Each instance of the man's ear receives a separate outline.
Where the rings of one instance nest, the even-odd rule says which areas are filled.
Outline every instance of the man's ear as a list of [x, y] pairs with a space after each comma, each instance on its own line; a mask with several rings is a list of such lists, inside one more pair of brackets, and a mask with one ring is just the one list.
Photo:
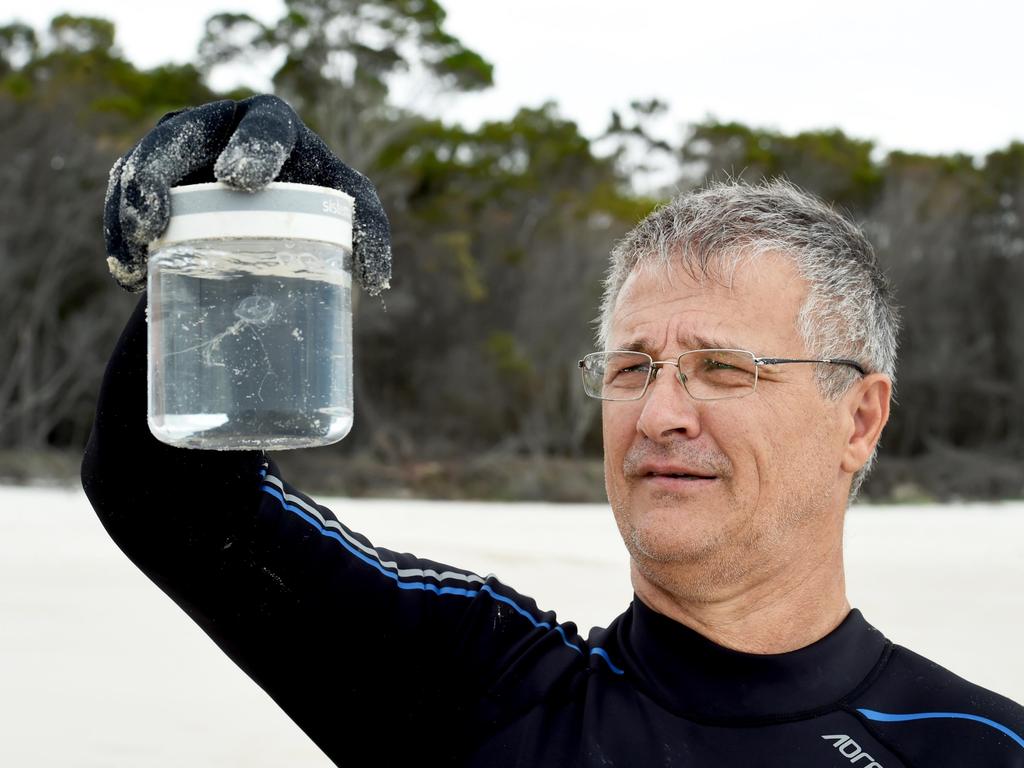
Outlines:
[[842, 399], [842, 418], [847, 427], [847, 438], [844, 446], [841, 465], [843, 470], [852, 474], [865, 465], [875, 448], [889, 416], [892, 387], [892, 382], [886, 374], [876, 374], [865, 375]]

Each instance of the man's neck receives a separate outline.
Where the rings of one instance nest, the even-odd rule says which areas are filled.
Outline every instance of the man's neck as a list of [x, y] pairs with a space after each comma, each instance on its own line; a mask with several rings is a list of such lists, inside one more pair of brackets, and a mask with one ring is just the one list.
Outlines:
[[719, 589], [713, 596], [702, 595], [698, 598], [680, 589], [670, 590], [645, 577], [634, 561], [631, 567], [634, 592], [651, 609], [685, 625], [719, 645], [743, 652], [765, 654], [787, 652], [807, 646], [828, 634], [840, 624], [849, 612], [850, 606], [845, 593], [845, 582], [840, 544], [838, 551], [825, 553], [809, 567], [783, 569], [752, 584]]

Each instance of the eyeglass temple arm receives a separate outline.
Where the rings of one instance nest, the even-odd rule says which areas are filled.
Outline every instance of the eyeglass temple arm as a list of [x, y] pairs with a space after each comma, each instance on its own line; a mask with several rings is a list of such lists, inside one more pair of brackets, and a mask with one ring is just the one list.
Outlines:
[[853, 360], [840, 358], [826, 359], [800, 359], [778, 358], [755, 358], [756, 365], [770, 365], [792, 363], [818, 363], [851, 366], [858, 371], [861, 375], [867, 375], [866, 371], [860, 364]]

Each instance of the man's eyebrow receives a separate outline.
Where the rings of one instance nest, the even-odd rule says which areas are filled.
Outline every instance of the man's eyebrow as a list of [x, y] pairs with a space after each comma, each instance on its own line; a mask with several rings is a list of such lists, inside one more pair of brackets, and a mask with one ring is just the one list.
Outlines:
[[645, 338], [641, 338], [623, 344], [615, 348], [624, 351], [647, 352], [652, 346], [651, 342]]
[[735, 342], [719, 338], [718, 339], [701, 336], [695, 336], [680, 340], [693, 345], [688, 347], [691, 349], [745, 349], [746, 347]]

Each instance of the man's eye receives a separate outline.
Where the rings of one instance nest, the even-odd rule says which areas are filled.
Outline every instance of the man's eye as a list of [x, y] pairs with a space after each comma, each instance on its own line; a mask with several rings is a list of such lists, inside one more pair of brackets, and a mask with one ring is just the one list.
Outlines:
[[736, 367], [720, 360], [708, 359], [705, 362], [705, 368], [712, 370], [736, 370]]

